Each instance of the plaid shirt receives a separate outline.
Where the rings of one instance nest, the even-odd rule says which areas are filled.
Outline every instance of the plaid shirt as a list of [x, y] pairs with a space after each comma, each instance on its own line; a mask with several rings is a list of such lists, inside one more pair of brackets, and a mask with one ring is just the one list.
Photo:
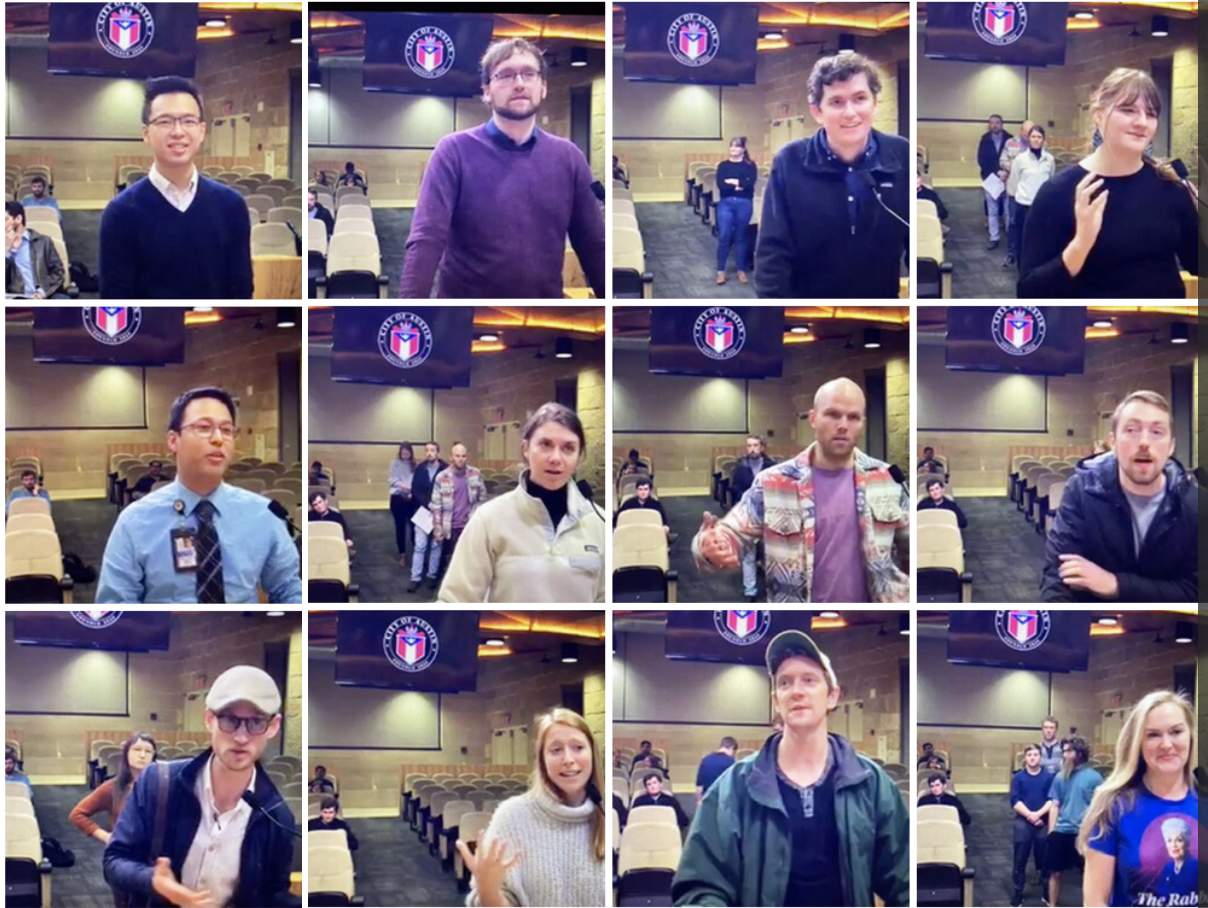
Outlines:
[[[758, 473], [750, 490], [721, 520], [717, 526], [730, 537], [737, 551], [762, 541], [765, 548], [765, 571], [769, 602], [811, 602], [816, 540], [816, 509], [812, 468], [816, 443], [794, 458]], [[890, 476], [888, 465], [856, 449], [854, 467], [855, 496], [866, 580], [872, 603], [903, 603], [909, 600], [909, 567], [910, 501], [906, 490]], [[692, 547], [697, 568], [705, 572], [714, 569], [701, 555], [699, 532]]]

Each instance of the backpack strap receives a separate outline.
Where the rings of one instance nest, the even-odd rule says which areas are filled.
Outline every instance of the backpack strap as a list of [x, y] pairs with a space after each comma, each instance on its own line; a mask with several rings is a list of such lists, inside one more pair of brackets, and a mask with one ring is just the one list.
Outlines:
[[155, 823], [152, 836], [152, 847], [149, 857], [149, 864], [153, 866], [162, 853], [166, 826], [166, 819], [170, 779], [170, 766], [169, 761], [155, 761], [158, 768], [158, 782], [155, 812]]

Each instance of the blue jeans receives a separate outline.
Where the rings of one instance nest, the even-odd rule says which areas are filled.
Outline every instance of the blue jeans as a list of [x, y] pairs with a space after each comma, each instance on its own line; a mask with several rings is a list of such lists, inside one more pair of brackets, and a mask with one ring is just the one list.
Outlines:
[[717, 271], [725, 272], [731, 248], [736, 244], [736, 261], [738, 270], [746, 270], [748, 229], [753, 213], [753, 199], [731, 196], [720, 200], [717, 211], [718, 223], [718, 252]]
[[420, 582], [424, 576], [425, 556], [427, 556], [428, 570], [427, 575], [429, 579], [434, 579], [438, 576], [441, 562], [442, 543], [432, 538], [433, 534], [425, 532], [417, 526], [414, 526], [414, 545], [411, 566], [411, 581]]
[[996, 199], [992, 197], [988, 191], [984, 191], [985, 201], [987, 207], [989, 238], [992, 242], [998, 242], [1000, 238], [999, 217], [1002, 216], [1005, 223], [1007, 216], [1005, 202], [1007, 197], [1005, 192]]

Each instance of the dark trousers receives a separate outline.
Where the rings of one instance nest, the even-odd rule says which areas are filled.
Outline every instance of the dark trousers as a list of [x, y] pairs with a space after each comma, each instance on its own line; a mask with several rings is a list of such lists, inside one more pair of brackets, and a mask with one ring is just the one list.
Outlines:
[[453, 527], [451, 531], [451, 536], [443, 540], [442, 559], [440, 574], [442, 578], [451, 562], [453, 555], [461, 536], [464, 531], [465, 527]]
[[395, 525], [396, 545], [400, 556], [405, 555], [407, 550], [407, 540], [409, 534], [414, 541], [414, 531], [411, 519], [417, 511], [417, 502], [413, 499], [405, 499], [400, 495], [391, 495], [390, 502], [390, 509]]
[[1018, 261], [1021, 256], [1024, 227], [1031, 206], [1019, 204], [1014, 200], [1010, 200], [1013, 213], [1010, 228], [1010, 253], [1015, 256]]
[[1047, 823], [1038, 827], [1032, 825], [1025, 819], [1017, 815], [1014, 821], [1014, 848], [1013, 879], [1015, 895], [1022, 895], [1026, 887], [1027, 864], [1030, 854], [1033, 858], [1036, 868], [1041, 874], [1043, 894], [1047, 899], [1047, 886], [1049, 875], [1045, 868], [1044, 851], [1047, 838]]

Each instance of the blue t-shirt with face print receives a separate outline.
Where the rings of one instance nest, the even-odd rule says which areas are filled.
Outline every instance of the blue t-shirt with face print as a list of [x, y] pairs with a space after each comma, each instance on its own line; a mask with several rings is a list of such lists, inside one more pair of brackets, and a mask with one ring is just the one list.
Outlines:
[[1152, 906], [1158, 908], [1173, 906], [1198, 906], [1198, 802], [1194, 790], [1178, 801], [1161, 799], [1142, 788], [1137, 794], [1133, 807], [1119, 816], [1113, 828], [1088, 843], [1091, 848], [1115, 858], [1116, 864], [1111, 906]]

